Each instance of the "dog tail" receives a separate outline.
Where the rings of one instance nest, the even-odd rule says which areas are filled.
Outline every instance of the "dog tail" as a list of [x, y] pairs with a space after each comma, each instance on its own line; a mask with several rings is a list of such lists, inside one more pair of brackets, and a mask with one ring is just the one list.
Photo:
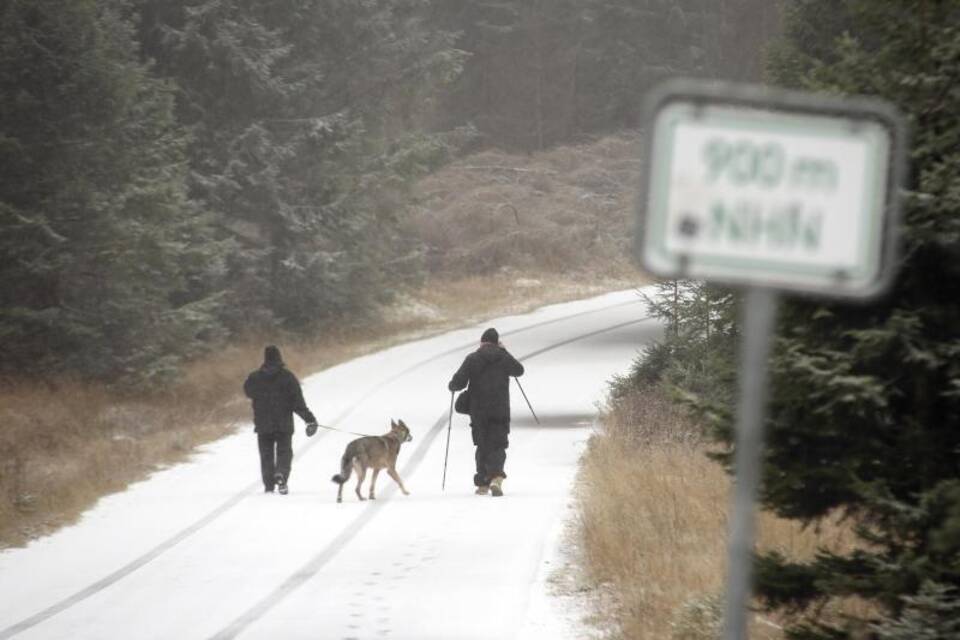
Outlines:
[[341, 472], [333, 476], [331, 480], [335, 483], [341, 485], [348, 481], [352, 472], [353, 464], [353, 455], [351, 451], [346, 451], [341, 460]]

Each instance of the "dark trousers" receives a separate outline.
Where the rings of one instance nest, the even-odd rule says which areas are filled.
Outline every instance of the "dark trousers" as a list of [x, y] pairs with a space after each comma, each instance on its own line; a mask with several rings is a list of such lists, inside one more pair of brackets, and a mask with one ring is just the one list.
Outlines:
[[504, 468], [506, 457], [506, 449], [508, 448], [509, 420], [487, 420], [471, 425], [473, 441], [476, 446], [475, 458], [476, 466], [476, 473], [474, 477], [475, 486], [488, 486], [492, 479], [499, 476], [506, 478]]
[[275, 484], [275, 474], [280, 473], [285, 480], [289, 479], [293, 454], [292, 449], [292, 433], [270, 432], [272, 433], [257, 433], [263, 483], [266, 488], [272, 488]]

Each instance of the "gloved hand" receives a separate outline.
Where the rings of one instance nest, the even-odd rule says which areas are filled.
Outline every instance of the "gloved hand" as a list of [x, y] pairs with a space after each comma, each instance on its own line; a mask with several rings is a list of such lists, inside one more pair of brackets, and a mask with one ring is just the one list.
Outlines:
[[318, 423], [314, 422], [306, 424], [306, 435], [309, 437], [313, 436], [317, 431], [318, 427]]

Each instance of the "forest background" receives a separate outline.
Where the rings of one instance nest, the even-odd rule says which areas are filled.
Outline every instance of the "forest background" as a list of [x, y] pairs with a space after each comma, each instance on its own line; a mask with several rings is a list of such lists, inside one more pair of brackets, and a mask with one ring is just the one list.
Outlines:
[[[50, 383], [64, 375], [102, 381], [114, 388], [152, 390], [171, 382], [184, 362], [246, 335], [311, 335], [342, 322], [362, 323], [398, 290], [422, 281], [436, 258], [409, 215], [411, 182], [466, 152], [493, 147], [529, 153], [638, 125], [643, 93], [659, 79], [678, 74], [745, 79], [759, 78], [761, 46], [777, 28], [778, 6], [764, 0], [532, 0], [528, 1], [392, 0], [6, 0], [0, 10], [0, 287], [0, 376], [19, 381], [29, 376]], [[479, 275], [499, 264], [471, 265]]]

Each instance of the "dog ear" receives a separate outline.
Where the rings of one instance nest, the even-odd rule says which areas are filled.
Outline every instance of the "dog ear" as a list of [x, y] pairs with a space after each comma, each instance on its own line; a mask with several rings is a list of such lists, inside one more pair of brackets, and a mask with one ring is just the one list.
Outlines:
[[401, 418], [398, 422], [398, 425], [404, 427], [402, 428], [408, 429], [407, 425], [405, 423]]
[[391, 428], [396, 428], [397, 426], [396, 422], [392, 419], [391, 420]]

